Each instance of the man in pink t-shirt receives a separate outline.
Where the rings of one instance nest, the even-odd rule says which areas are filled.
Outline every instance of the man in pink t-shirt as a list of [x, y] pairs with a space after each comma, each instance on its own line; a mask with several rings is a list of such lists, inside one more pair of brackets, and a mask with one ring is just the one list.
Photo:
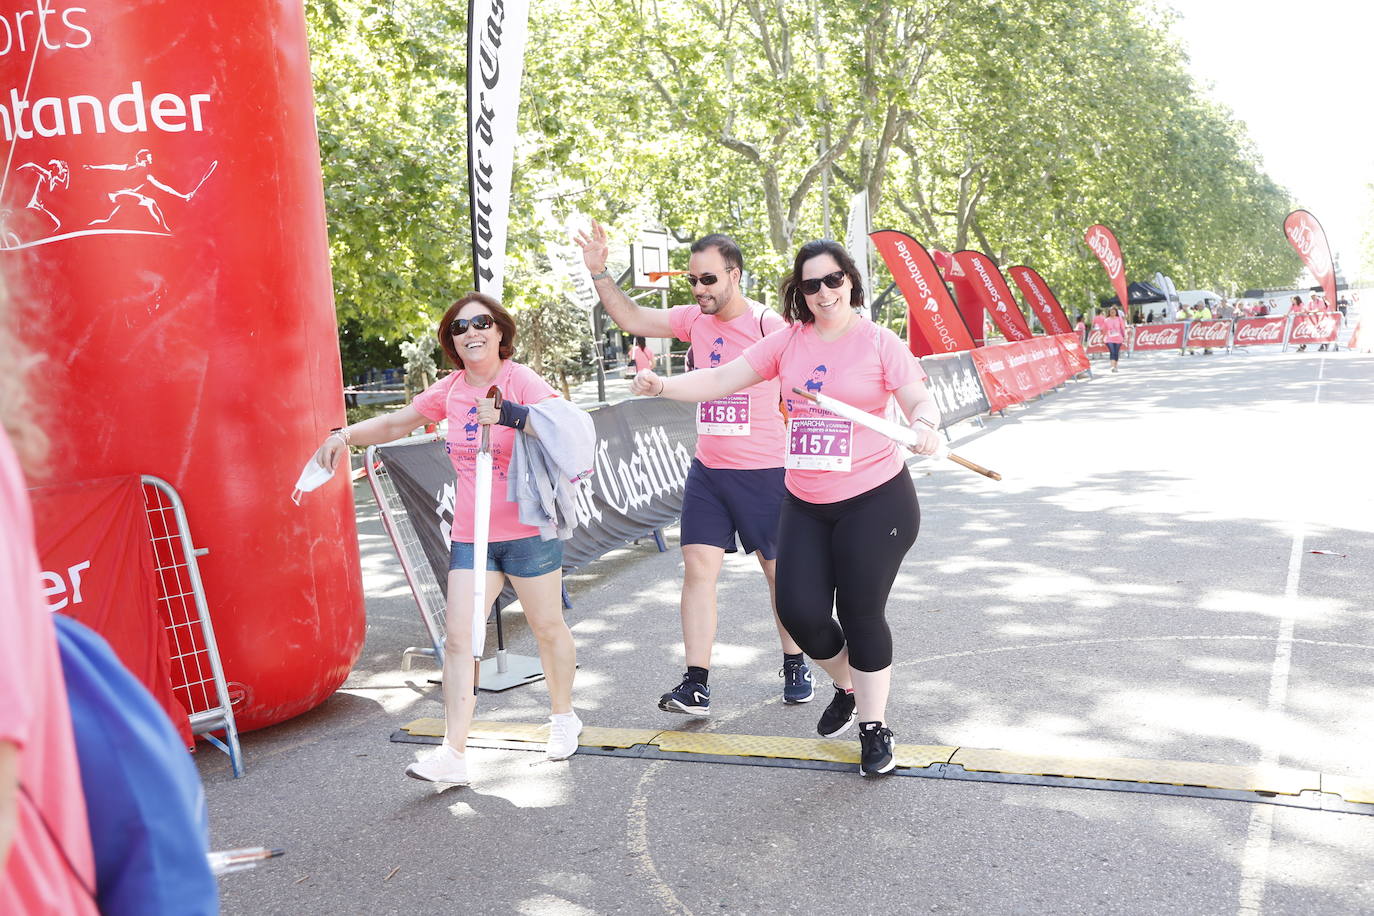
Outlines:
[[39, 591], [40, 574], [32, 517], [19, 466], [7, 435], [0, 429], [0, 914], [94, 914], [95, 869], [70, 715], [52, 620]]
[[[785, 491], [783, 463], [787, 430], [780, 408], [780, 384], [773, 378], [721, 399], [696, 405], [697, 450], [684, 489], [681, 534], [685, 573], [680, 605], [687, 669], [680, 684], [659, 699], [660, 709], [699, 716], [709, 715], [709, 668], [717, 621], [716, 585], [726, 552], [735, 552], [737, 535], [746, 553], [756, 553], [773, 597], [776, 592], [775, 571], [778, 519]], [[665, 310], [641, 307], [626, 296], [605, 266], [609, 247], [604, 229], [594, 221], [590, 234], [580, 234], [577, 239], [605, 310], [625, 332], [636, 335], [676, 338], [690, 343], [697, 368], [712, 368], [729, 362], [766, 336], [787, 326], [777, 313], [744, 297], [739, 286], [743, 264], [739, 248], [727, 235], [709, 234], [692, 244], [687, 277], [697, 303]], [[778, 619], [774, 597], [774, 620], [783, 650], [784, 702], [807, 703], [813, 698], [812, 679], [801, 650]]]

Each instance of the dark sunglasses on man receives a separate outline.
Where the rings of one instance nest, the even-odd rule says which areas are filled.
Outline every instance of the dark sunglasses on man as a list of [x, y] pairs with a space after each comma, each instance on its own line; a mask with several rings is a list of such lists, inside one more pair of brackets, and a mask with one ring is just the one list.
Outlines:
[[819, 278], [801, 280], [798, 286], [805, 295], [814, 295], [820, 291], [822, 283], [829, 289], [838, 289], [843, 283], [847, 276], [846, 271], [840, 270]]
[[[686, 280], [690, 286], [694, 287], [700, 284], [704, 286], [713, 286], [720, 281], [721, 277], [712, 273], [705, 273], [698, 276], [694, 276], [690, 274], [686, 275]], [[727, 268], [727, 275], [730, 270], [735, 268]]]
[[466, 333], [470, 326], [478, 330], [485, 330], [490, 328], [495, 324], [492, 316], [488, 314], [478, 314], [471, 319], [459, 318], [452, 321], [449, 327], [449, 334], [460, 335]]

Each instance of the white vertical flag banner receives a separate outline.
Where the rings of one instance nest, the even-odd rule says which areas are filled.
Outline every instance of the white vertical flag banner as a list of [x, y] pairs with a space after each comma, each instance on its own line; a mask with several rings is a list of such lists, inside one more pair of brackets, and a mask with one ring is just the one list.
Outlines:
[[564, 286], [567, 297], [573, 303], [589, 311], [596, 305], [599, 299], [583, 258], [581, 249], [574, 245], [561, 245], [550, 242], [546, 243], [545, 250], [555, 275]]
[[528, 29], [528, 0], [469, 0], [467, 89], [469, 186], [475, 289], [500, 300], [502, 296], [513, 165], [524, 51]]
[[851, 200], [847, 226], [847, 234], [846, 247], [855, 263], [861, 277], [864, 291], [864, 307], [870, 307], [874, 300], [869, 263], [869, 211], [867, 190], [865, 189], [856, 194]]

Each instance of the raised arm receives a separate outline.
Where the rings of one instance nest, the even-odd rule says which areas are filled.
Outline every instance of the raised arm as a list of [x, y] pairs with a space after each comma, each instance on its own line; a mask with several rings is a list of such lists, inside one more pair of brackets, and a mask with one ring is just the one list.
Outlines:
[[606, 262], [609, 246], [606, 232], [598, 222], [593, 221], [590, 234], [579, 232], [574, 240], [583, 250], [584, 262], [591, 273], [601, 303], [608, 314], [623, 331], [636, 336], [668, 338], [674, 336], [667, 310], [642, 307], [629, 298], [607, 271]]
[[700, 402], [723, 397], [764, 381], [743, 357], [738, 357], [728, 363], [717, 368], [698, 370], [670, 378], [662, 378], [648, 368], [639, 372], [632, 383], [631, 390], [635, 395], [658, 396], [679, 401]]

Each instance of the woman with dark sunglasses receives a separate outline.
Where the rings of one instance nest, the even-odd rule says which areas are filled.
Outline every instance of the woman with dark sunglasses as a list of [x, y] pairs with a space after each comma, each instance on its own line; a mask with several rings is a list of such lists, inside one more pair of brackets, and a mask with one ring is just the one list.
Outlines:
[[[457, 370], [432, 385], [401, 410], [330, 432], [315, 459], [331, 471], [350, 445], [379, 444], [401, 438], [425, 423], [448, 419], [446, 448], [457, 476], [450, 570], [448, 580], [443, 692], [446, 737], [438, 749], [405, 769], [408, 776], [423, 780], [464, 785], [468, 783], [465, 747], [475, 705], [470, 620], [473, 602], [473, 504], [475, 496], [475, 463], [482, 427], [489, 427], [493, 466], [486, 594], [493, 601], [507, 578], [512, 583], [537, 643], [551, 701], [550, 734], [546, 752], [550, 759], [566, 759], [576, 751], [582, 724], [572, 708], [571, 692], [576, 666], [575, 643], [562, 615], [561, 540], [542, 540], [539, 528], [521, 523], [517, 504], [508, 498], [507, 476], [517, 430], [538, 436], [529, 406], [557, 397], [555, 390], [533, 370], [512, 360], [516, 330], [513, 318], [495, 299], [471, 292], [451, 305], [439, 322], [438, 337], [443, 350]], [[485, 396], [492, 385], [498, 387], [503, 397], [499, 408]]]
[[634, 393], [688, 401], [711, 400], [769, 378], [779, 378], [790, 418], [785, 458], [787, 491], [779, 523], [778, 608], [789, 634], [834, 680], [835, 694], [816, 727], [824, 737], [837, 736], [859, 719], [862, 776], [889, 773], [894, 767], [892, 732], [884, 723], [892, 663], [892, 638], [884, 615], [887, 597], [905, 554], [914, 543], [919, 526], [919, 505], [899, 445], [867, 428], [834, 415], [790, 391], [821, 392], [884, 418], [893, 399], [921, 438], [916, 453], [930, 455], [938, 449], [939, 411], [926, 387], [920, 364], [896, 335], [861, 315], [862, 281], [847, 251], [835, 241], [817, 240], [802, 246], [781, 289], [785, 317], [794, 324], [746, 349], [742, 356], [719, 368], [665, 379], [646, 371], [636, 376]]

